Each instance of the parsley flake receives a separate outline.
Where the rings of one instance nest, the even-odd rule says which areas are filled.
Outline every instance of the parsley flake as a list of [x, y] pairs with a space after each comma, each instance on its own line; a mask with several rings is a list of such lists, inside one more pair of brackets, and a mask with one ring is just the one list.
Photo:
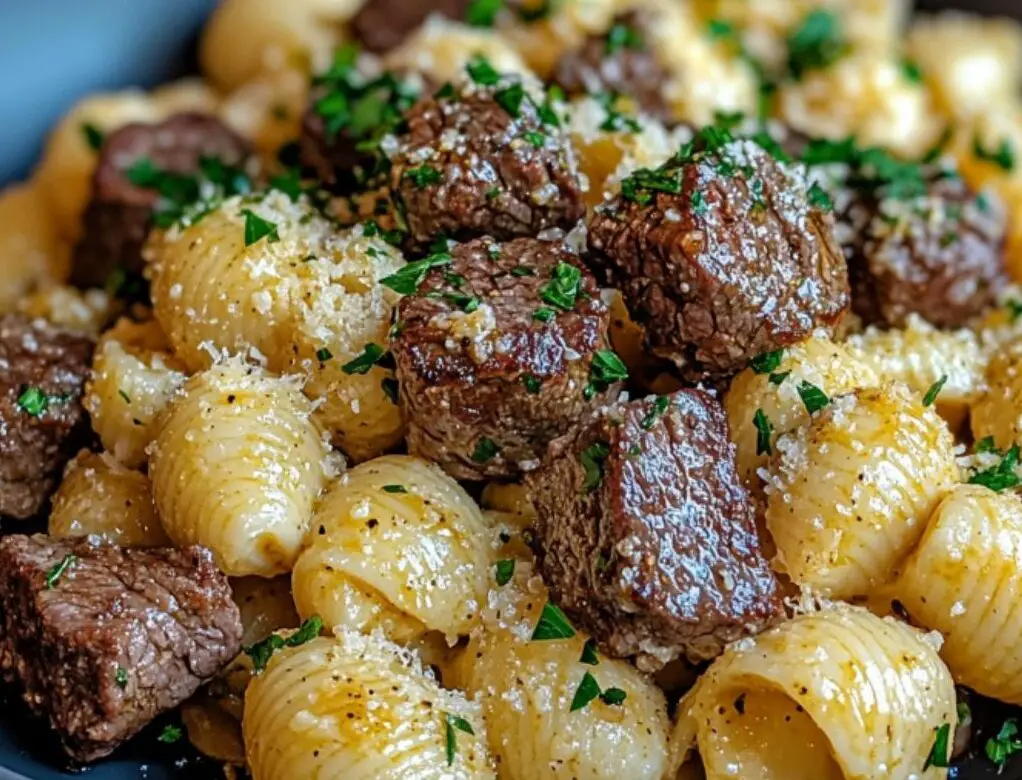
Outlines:
[[48, 407], [50, 402], [50, 398], [41, 388], [34, 386], [27, 386], [20, 394], [17, 400], [18, 407], [27, 414], [34, 417], [39, 417], [44, 414]]
[[622, 689], [613, 686], [612, 688], [606, 689], [600, 696], [601, 701], [608, 705], [619, 705], [623, 703], [627, 697], [626, 692]]
[[549, 322], [554, 317], [556, 313], [554, 309], [547, 307], [539, 307], [533, 313], [533, 319], [543, 323]]
[[918, 63], [911, 59], [906, 57], [901, 60], [900, 65], [901, 71], [904, 78], [911, 83], [920, 85], [923, 81], [923, 73], [921, 68]]
[[583, 676], [573, 697], [570, 707], [570, 711], [573, 712], [584, 708], [592, 701], [599, 697], [601, 693], [600, 687], [596, 680], [590, 672], [586, 671]]
[[173, 724], [168, 724], [163, 729], [157, 738], [158, 741], [165, 744], [172, 744], [177, 742], [182, 738], [184, 734], [181, 727]]
[[773, 430], [771, 422], [761, 408], [756, 411], [754, 418], [754, 422], [757, 432], [757, 437], [756, 452], [757, 456], [763, 454], [772, 455], [773, 453], [771, 441]]
[[807, 381], [803, 380], [798, 386], [797, 391], [808, 413], [812, 414], [826, 407], [830, 402], [829, 397], [817, 386]]
[[599, 661], [596, 647], [596, 643], [594, 639], [590, 638], [585, 642], [579, 661], [584, 664], [592, 666], [598, 665]]
[[612, 350], [597, 350], [594, 354], [590, 367], [589, 376], [590, 380], [583, 392], [585, 398], [589, 401], [597, 392], [605, 392], [612, 383], [628, 380], [629, 374], [627, 368], [618, 355]]
[[389, 484], [383, 486], [384, 492], [391, 494], [406, 494], [409, 492], [404, 485], [398, 484]]
[[476, 463], [482, 464], [491, 460], [498, 455], [499, 449], [495, 442], [488, 437], [483, 436], [478, 439], [473, 452], [470, 458]]
[[331, 360], [333, 356], [330, 350], [324, 347], [317, 350], [315, 354], [317, 360], [322, 363]]
[[834, 202], [830, 195], [814, 181], [807, 192], [808, 201], [810, 205], [826, 212], [834, 211]]
[[775, 371], [780, 365], [784, 356], [785, 351], [784, 348], [763, 353], [757, 356], [750, 361], [750, 366], [755, 374], [769, 374]]
[[574, 307], [580, 288], [582, 277], [582, 273], [579, 268], [569, 263], [559, 262], [552, 272], [552, 279], [540, 289], [540, 298], [545, 302], [564, 311], [569, 311]]
[[511, 580], [514, 574], [516, 563], [515, 559], [505, 559], [497, 562], [495, 569], [495, 580], [499, 586], [504, 586]]
[[53, 589], [57, 583], [67, 572], [71, 568], [77, 563], [77, 557], [73, 554], [67, 554], [47, 572], [45, 579], [45, 588], [48, 590]]
[[655, 400], [652, 406], [642, 419], [639, 426], [645, 430], [651, 430], [659, 419], [665, 414], [670, 405], [670, 399], [666, 396], [658, 396]]
[[788, 51], [788, 69], [795, 80], [800, 80], [810, 71], [826, 68], [842, 57], [850, 50], [843, 33], [839, 17], [831, 11], [817, 8], [808, 14], [797, 29], [792, 32], [787, 41]]
[[474, 736], [474, 731], [469, 721], [461, 717], [446, 712], [446, 756], [448, 766], [453, 765], [456, 755], [457, 750], [456, 741], [456, 729]]
[[493, 27], [497, 16], [503, 7], [503, 0], [472, 0], [465, 11], [465, 20], [470, 26], [481, 27]]
[[243, 209], [241, 213], [244, 217], [244, 241], [246, 247], [253, 245], [265, 237], [268, 243], [273, 243], [279, 241], [278, 228], [276, 224], [261, 217], [249, 209]]
[[630, 25], [619, 23], [615, 23], [606, 35], [605, 44], [605, 52], [607, 56], [612, 56], [623, 49], [629, 49], [637, 51], [645, 50], [645, 42], [640, 32]]
[[1019, 739], [1019, 730], [1016, 718], [1008, 718], [1002, 725], [996, 737], [988, 739], [985, 746], [985, 751], [988, 759], [1000, 769], [1004, 766], [1010, 756], [1022, 750], [1022, 739]]
[[537, 394], [541, 391], [542, 385], [542, 381], [534, 375], [526, 374], [520, 378], [528, 393], [533, 394]]
[[398, 380], [391, 378], [386, 378], [381, 381], [381, 388], [385, 394], [393, 404], [397, 405], [399, 402], [399, 385]]
[[494, 94], [494, 100], [512, 117], [517, 119], [520, 115], [521, 106], [526, 97], [525, 90], [521, 83], [517, 82], [507, 87], [499, 90]]
[[1002, 139], [998, 146], [992, 149], [985, 147], [978, 135], [973, 138], [973, 153], [977, 158], [991, 163], [1005, 171], [1009, 172], [1014, 170], [1016, 166], [1016, 158], [1014, 149], [1010, 141], [1006, 138]]
[[923, 406], [931, 406], [936, 400], [949, 378], [947, 374], [944, 374], [935, 382], [929, 388], [923, 398], [922, 402]]
[[531, 641], [544, 641], [562, 639], [569, 639], [575, 636], [576, 632], [564, 612], [555, 604], [548, 601], [544, 606], [538, 621], [531, 636]]
[[772, 373], [769, 376], [769, 382], [774, 385], [777, 386], [781, 385], [784, 381], [791, 373], [791, 370], [782, 372]]
[[370, 342], [364, 348], [362, 353], [350, 361], [344, 364], [341, 368], [344, 373], [351, 375], [355, 374], [362, 375], [367, 374], [374, 366], [379, 364], [389, 358], [389, 353], [382, 347], [374, 343]]
[[323, 621], [318, 615], [314, 615], [307, 620], [294, 632], [285, 638], [275, 633], [258, 643], [245, 647], [244, 652], [252, 659], [254, 671], [258, 673], [264, 669], [275, 652], [286, 647], [296, 647], [306, 643], [318, 637], [323, 627]]
[[417, 189], [423, 189], [430, 185], [439, 183], [442, 179], [442, 174], [440, 170], [434, 167], [427, 165], [423, 165], [409, 169], [403, 173], [402, 178], [410, 180]]
[[87, 145], [94, 151], [98, 151], [102, 146], [105, 139], [104, 133], [94, 124], [84, 121], [81, 125], [81, 129]]
[[996, 492], [1000, 492], [1007, 489], [1016, 487], [1020, 484], [1020, 480], [1016, 473], [1016, 469], [1019, 464], [1020, 454], [1020, 449], [1018, 445], [1014, 445], [1002, 456], [1001, 460], [997, 465], [974, 474], [968, 479], [968, 483], [982, 485]]
[[523, 137], [534, 149], [543, 149], [547, 136], [540, 132], [530, 130], [523, 133]]
[[115, 682], [119, 688], [123, 689], [126, 688], [128, 681], [128, 674], [126, 669], [121, 666], [117, 666], [115, 673]]
[[584, 492], [591, 492], [600, 485], [603, 475], [603, 462], [610, 453], [610, 446], [605, 442], [597, 441], [587, 447], [580, 455], [580, 461], [584, 471], [584, 479], [583, 486]]
[[431, 269], [452, 264], [452, 258], [447, 252], [433, 254], [421, 260], [408, 263], [395, 273], [381, 279], [381, 284], [401, 294], [409, 295], [415, 293], [418, 287]]
[[500, 74], [494, 68], [487, 58], [477, 55], [471, 59], [466, 66], [466, 70], [471, 80], [476, 84], [482, 86], [492, 86], [497, 84], [500, 79]]

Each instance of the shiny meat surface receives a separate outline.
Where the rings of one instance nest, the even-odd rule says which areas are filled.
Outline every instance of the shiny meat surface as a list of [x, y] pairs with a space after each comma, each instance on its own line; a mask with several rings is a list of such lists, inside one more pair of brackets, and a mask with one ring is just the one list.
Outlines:
[[0, 516], [27, 518], [37, 514], [44, 506], [57, 484], [64, 465], [88, 436], [88, 422], [81, 400], [94, 346], [89, 338], [62, 330], [42, 320], [31, 320], [20, 315], [11, 314], [0, 317]]
[[181, 703], [239, 652], [243, 627], [226, 578], [216, 569], [210, 552], [197, 546], [183, 549], [127, 549], [80, 540], [53, 540], [45, 536], [12, 535], [0, 539], [0, 602], [3, 634], [0, 638], [0, 667], [6, 680], [17, 685], [33, 711], [47, 716], [69, 755], [79, 761], [91, 761], [106, 755], [159, 714]]
[[618, 382], [592, 384], [592, 362], [597, 350], [608, 350], [607, 331], [610, 316], [591, 275], [581, 267], [580, 259], [561, 242], [519, 239], [504, 243], [483, 239], [452, 247], [449, 262], [430, 271], [416, 293], [401, 299], [392, 347], [405, 411], [409, 424], [408, 443], [410, 451], [436, 461], [457, 478], [470, 479], [512, 476], [538, 462], [548, 442], [616, 393]]
[[[175, 191], [165, 191], [155, 182], [148, 187], [132, 182], [131, 168], [148, 159], [156, 171], [175, 174], [198, 174], [202, 158], [214, 158], [228, 165], [238, 165], [248, 153], [248, 144], [213, 116], [199, 113], [181, 113], [155, 124], [131, 123], [111, 132], [101, 147], [93, 180], [92, 198], [84, 216], [84, 235], [75, 250], [71, 281], [81, 287], [103, 286], [115, 269], [119, 268], [128, 273], [138, 272], [142, 266], [141, 249], [152, 223], [152, 211], [163, 198], [175, 197]], [[164, 188], [175, 187], [178, 192], [181, 185], [167, 181]]]
[[527, 476], [538, 518], [535, 545], [540, 571], [554, 599], [613, 656], [635, 656], [640, 667], [651, 671], [682, 655], [695, 662], [715, 657], [729, 641], [758, 632], [782, 614], [777, 581], [760, 551], [751, 502], [736, 473], [734, 446], [729, 442], [726, 415], [718, 402], [700, 390], [682, 390], [675, 393], [607, 407], [567, 435], [554, 441], [541, 467]]
[[802, 167], [781, 163], [752, 140], [735, 140], [711, 127], [698, 135], [695, 143], [657, 170], [639, 169], [622, 183], [622, 194], [598, 208], [590, 227], [592, 261], [622, 292], [634, 319], [645, 326], [649, 348], [674, 362], [688, 379], [725, 377], [742, 369], [754, 356], [801, 340], [818, 328], [833, 328], [850, 304], [846, 262], [832, 235], [833, 217], [811, 203]]
[[570, 229], [584, 214], [583, 189], [574, 149], [550, 113], [543, 111], [516, 80], [503, 79], [496, 85], [469, 84], [461, 90], [446, 88], [416, 104], [408, 114], [408, 132], [397, 139], [397, 149], [392, 153], [391, 190], [404, 211], [413, 247], [422, 248], [438, 235], [462, 241], [487, 234], [500, 241], [522, 236], [535, 236], [548, 228]]

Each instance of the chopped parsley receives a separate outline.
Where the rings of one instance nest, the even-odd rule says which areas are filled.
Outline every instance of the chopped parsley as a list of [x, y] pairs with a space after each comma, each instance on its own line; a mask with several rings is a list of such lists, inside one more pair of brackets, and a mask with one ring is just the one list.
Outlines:
[[157, 738], [158, 741], [165, 744], [172, 744], [178, 742], [184, 735], [181, 727], [173, 724], [168, 724], [163, 729]]
[[443, 84], [434, 94], [434, 98], [438, 100], [453, 98], [457, 95], [454, 85], [449, 81]]
[[691, 193], [690, 201], [693, 212], [698, 215], [702, 216], [708, 214], [708, 208], [703, 194], [700, 190], [696, 190]]
[[936, 731], [933, 745], [923, 766], [924, 773], [930, 767], [945, 768], [949, 766], [949, 753], [951, 729], [950, 724], [945, 722]]
[[124, 391], [122, 389], [118, 389], [118, 394], [124, 401], [126, 403], [130, 404], [131, 400], [130, 396]]
[[428, 256], [423, 259], [408, 263], [395, 273], [381, 279], [381, 283], [398, 293], [407, 295], [414, 294], [431, 269], [450, 265], [452, 261], [451, 255], [443, 251]]
[[623, 49], [641, 51], [645, 49], [645, 42], [640, 32], [630, 25], [619, 23], [615, 23], [606, 35], [605, 44], [605, 52], [606, 56], [612, 56]]
[[393, 404], [397, 405], [399, 402], [399, 385], [398, 380], [391, 378], [386, 378], [381, 381], [381, 388], [385, 394]]
[[586, 671], [583, 676], [573, 697], [570, 707], [572, 712], [582, 709], [599, 696], [601, 692], [600, 687], [596, 680], [590, 672]]
[[761, 408], [758, 408], [754, 416], [754, 422], [757, 432], [757, 437], [756, 452], [757, 456], [762, 454], [773, 455], [771, 441], [773, 430], [771, 422]]
[[341, 368], [344, 373], [350, 375], [357, 374], [362, 375], [366, 374], [375, 366], [390, 359], [389, 353], [382, 347], [374, 343], [370, 342], [364, 348], [362, 353], [350, 361], [344, 364]]
[[476, 463], [482, 464], [491, 460], [498, 455], [499, 449], [495, 442], [488, 437], [483, 436], [478, 439], [473, 452], [470, 458]]
[[584, 644], [581, 655], [579, 659], [580, 663], [592, 666], [598, 665], [599, 661], [596, 647], [596, 643], [594, 639], [590, 638]]
[[623, 703], [627, 697], [626, 691], [616, 687], [611, 687], [611, 688], [604, 690], [600, 697], [601, 701], [608, 705], [619, 705]]
[[803, 380], [798, 386], [797, 391], [807, 411], [812, 414], [826, 407], [830, 402], [829, 397], [817, 386], [807, 381]]
[[331, 360], [333, 357], [332, 353], [329, 349], [324, 347], [317, 350], [315, 354], [317, 360], [322, 363]]
[[900, 66], [903, 77], [911, 83], [920, 84], [923, 82], [923, 73], [921, 67], [912, 59], [905, 57], [900, 62]]
[[1020, 454], [1020, 449], [1018, 445], [1014, 445], [1008, 451], [1003, 454], [999, 463], [992, 467], [974, 474], [968, 479], [968, 483], [982, 485], [996, 492], [1000, 492], [1007, 489], [1016, 487], [1020, 484], [1020, 480], [1016, 473], [1016, 469], [1019, 464]]
[[795, 80], [800, 80], [810, 71], [826, 68], [849, 52], [849, 47], [841, 28], [841, 19], [832, 11], [818, 8], [807, 14], [799, 27], [792, 32], [787, 41], [788, 55], [788, 71]]
[[300, 173], [295, 169], [288, 169], [288, 170], [271, 178], [270, 183], [270, 187], [286, 194], [292, 202], [296, 202], [300, 197], [303, 191]]
[[538, 621], [531, 636], [531, 641], [544, 641], [562, 639], [569, 639], [575, 636], [576, 632], [564, 612], [555, 604], [548, 601], [544, 606]]
[[523, 133], [522, 137], [534, 148], [540, 149], [544, 146], [547, 136], [540, 132], [530, 130]]
[[658, 420], [665, 414], [670, 405], [670, 399], [666, 396], [658, 396], [649, 410], [643, 417], [640, 423], [641, 428], [645, 430], [649, 430], [653, 428]]
[[627, 380], [629, 375], [627, 368], [618, 355], [612, 350], [597, 350], [594, 354], [590, 367], [589, 376], [590, 380], [583, 392], [585, 398], [589, 401], [596, 393], [606, 391], [612, 383]]
[[98, 151], [102, 146], [105, 139], [104, 133], [94, 124], [84, 121], [81, 125], [81, 129], [87, 145], [94, 151]]
[[17, 404], [20, 409], [31, 416], [36, 417], [42, 416], [46, 411], [49, 406], [51, 398], [40, 388], [35, 386], [29, 386], [22, 390], [17, 400]]
[[888, 197], [900, 200], [907, 200], [925, 195], [927, 188], [927, 180], [922, 165], [918, 162], [900, 160], [884, 149], [877, 147], [859, 147], [853, 136], [837, 141], [816, 138], [808, 143], [801, 160], [809, 166], [842, 163], [848, 166], [850, 170], [848, 181], [849, 186], [876, 197]]
[[520, 378], [528, 393], [533, 394], [537, 394], [541, 391], [542, 385], [542, 381], [534, 375], [526, 374]]
[[499, 90], [494, 95], [494, 99], [511, 117], [516, 118], [520, 117], [521, 106], [526, 97], [525, 90], [521, 83], [516, 82], [507, 87]]
[[579, 268], [569, 263], [559, 262], [552, 272], [551, 281], [545, 284], [540, 290], [540, 297], [544, 302], [564, 311], [570, 311], [574, 306], [581, 287], [582, 273]]
[[931, 406], [936, 400], [949, 378], [947, 374], [944, 374], [935, 382], [929, 388], [923, 398], [923, 406]]
[[999, 769], [1003, 768], [1009, 757], [1014, 754], [1022, 751], [1022, 741], [1019, 737], [1019, 730], [1016, 718], [1008, 718], [1002, 725], [996, 737], [988, 739], [985, 746], [985, 752], [989, 760], [996, 765]]
[[469, 721], [461, 717], [446, 712], [446, 755], [448, 767], [454, 764], [457, 750], [456, 739], [456, 729], [474, 736], [474, 731]]
[[54, 588], [59, 580], [77, 563], [77, 557], [73, 554], [67, 554], [47, 572], [45, 579], [45, 588], [49, 590]]
[[425, 164], [405, 171], [402, 178], [410, 180], [417, 189], [423, 189], [433, 184], [436, 184], [442, 181], [442, 174], [440, 170], [434, 167]]
[[517, 266], [511, 270], [510, 274], [514, 277], [536, 276], [535, 270], [531, 267], [522, 265], [523, 266]]
[[727, 20], [714, 18], [707, 21], [707, 32], [711, 40], [730, 40], [737, 38], [737, 30], [732, 22]]
[[834, 202], [830, 195], [817, 183], [813, 182], [807, 193], [809, 204], [826, 212], [831, 212], [834, 208]]
[[621, 193], [624, 198], [646, 206], [652, 201], [654, 192], [662, 192], [672, 194], [679, 194], [682, 190], [682, 181], [681, 172], [677, 170], [670, 170], [662, 167], [658, 169], [638, 168], [621, 182]]
[[785, 351], [783, 348], [773, 351], [762, 353], [754, 358], [750, 361], [750, 366], [756, 374], [768, 374], [775, 371], [780, 365], [784, 356]]
[[389, 484], [383, 486], [383, 490], [387, 493], [392, 494], [407, 494], [408, 492], [407, 488], [403, 485], [399, 484]]
[[476, 84], [482, 86], [492, 86], [497, 84], [500, 79], [500, 74], [485, 57], [478, 55], [472, 58], [466, 66], [466, 70], [471, 80]]
[[[166, 171], [157, 168], [151, 159], [143, 156], [137, 159], [125, 170], [124, 175], [131, 184], [142, 189], [152, 190], [159, 194], [160, 198], [153, 212], [153, 223], [160, 228], [166, 228], [187, 218], [196, 221], [209, 211], [218, 200], [235, 194], [249, 194], [252, 190], [252, 182], [241, 168], [225, 164], [216, 157], [200, 157], [198, 174], [185, 174]], [[203, 199], [203, 181], [212, 186], [213, 194]]]
[[769, 376], [769, 382], [774, 385], [777, 386], [781, 385], [784, 381], [791, 373], [791, 370], [782, 372], [772, 373]]
[[115, 682], [119, 688], [123, 689], [126, 688], [128, 681], [128, 674], [126, 669], [121, 666], [117, 666], [115, 673]]
[[465, 20], [469, 25], [479, 27], [493, 27], [497, 16], [504, 6], [503, 0], [471, 0], [465, 12]]
[[556, 313], [554, 309], [547, 307], [539, 307], [533, 313], [533, 319], [543, 323], [549, 322], [554, 317]]
[[505, 559], [497, 562], [495, 568], [495, 580], [499, 586], [504, 586], [511, 580], [514, 574], [516, 563], [515, 559]]
[[995, 452], [997, 451], [994, 436], [986, 436], [976, 443], [975, 448], [975, 453]]
[[597, 441], [587, 447], [580, 455], [580, 461], [584, 471], [584, 479], [583, 486], [584, 492], [591, 492], [601, 484], [603, 473], [603, 462], [610, 453], [610, 446], [605, 442]]
[[1016, 158], [1014, 149], [1010, 141], [1006, 138], [1002, 139], [998, 146], [992, 149], [985, 146], [977, 134], [973, 139], [973, 153], [977, 158], [991, 163], [1008, 172], [1013, 171], [1016, 166]]
[[276, 224], [261, 217], [249, 209], [243, 209], [242, 213], [245, 219], [244, 224], [244, 238], [245, 246], [251, 246], [265, 237], [270, 244], [279, 241], [278, 228]]
[[314, 615], [307, 620], [294, 632], [286, 638], [275, 633], [258, 643], [245, 647], [244, 651], [252, 661], [254, 671], [258, 673], [264, 669], [275, 652], [286, 647], [296, 647], [306, 643], [318, 637], [323, 627], [323, 621], [318, 615]]

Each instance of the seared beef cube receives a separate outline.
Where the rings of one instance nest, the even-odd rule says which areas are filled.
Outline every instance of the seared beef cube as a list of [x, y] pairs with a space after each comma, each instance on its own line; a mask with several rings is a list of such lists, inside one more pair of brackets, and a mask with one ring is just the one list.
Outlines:
[[502, 245], [488, 238], [455, 246], [448, 255], [433, 255], [422, 263], [436, 263], [416, 292], [401, 299], [392, 343], [402, 403], [408, 422], [408, 450], [437, 462], [460, 480], [510, 476], [537, 464], [550, 440], [566, 431], [583, 414], [614, 397], [625, 370], [608, 346], [609, 311], [601, 301], [593, 277], [581, 267], [580, 259], [562, 243], [520, 238]]
[[59, 329], [43, 320], [32, 320], [20, 315], [10, 314], [0, 317], [0, 515], [21, 518], [31, 517], [41, 510], [55, 487], [65, 463], [77, 451], [88, 431], [88, 422], [81, 400], [95, 344], [87, 337]]
[[734, 445], [729, 442], [726, 415], [719, 403], [703, 391], [685, 389], [677, 393], [606, 407], [567, 435], [554, 441], [541, 467], [526, 477], [537, 513], [535, 546], [540, 570], [553, 598], [614, 657], [634, 656], [641, 669], [654, 670], [682, 654], [694, 662], [713, 658], [732, 640], [759, 632], [782, 613], [778, 582], [761, 553], [751, 502], [736, 472]]
[[460, 90], [446, 87], [415, 105], [408, 114], [409, 132], [397, 138], [397, 148], [392, 155], [391, 187], [406, 216], [412, 246], [422, 248], [438, 235], [463, 241], [485, 235], [501, 240], [536, 235], [548, 228], [570, 229], [584, 214], [583, 185], [578, 172], [575, 152], [551, 111], [536, 103], [519, 81], [509, 78], [499, 79], [485, 62], [477, 62], [472, 77], [487, 84], [469, 83]]
[[366, 50], [376, 53], [387, 52], [401, 43], [426, 21], [432, 13], [454, 19], [462, 19], [473, 0], [376, 0], [367, 0], [351, 20], [352, 32]]
[[740, 370], [756, 355], [802, 340], [818, 328], [831, 328], [841, 319], [849, 303], [848, 268], [832, 233], [833, 220], [815, 191], [808, 188], [802, 166], [780, 162], [752, 139], [732, 140], [727, 132], [708, 127], [661, 168], [637, 170], [622, 182], [621, 194], [598, 208], [589, 230], [593, 260], [621, 290], [634, 319], [645, 327], [650, 350], [673, 361], [689, 379], [726, 377]]
[[867, 203], [868, 215], [864, 231], [851, 230], [852, 246], [848, 262], [853, 294], [853, 310], [866, 322], [902, 327], [912, 312], [941, 327], [960, 327], [994, 303], [999, 290], [1008, 284], [1003, 254], [1005, 227], [1003, 208], [994, 200], [975, 196], [961, 179], [953, 176], [927, 183], [925, 195], [906, 199], [887, 196]]
[[403, 115], [419, 96], [420, 89], [418, 83], [389, 72], [372, 77], [358, 70], [354, 51], [345, 49], [340, 51], [330, 70], [320, 76], [303, 119], [299, 147], [303, 166], [328, 187], [342, 192], [364, 187], [374, 180], [382, 158], [378, 145], [384, 137], [405, 127]]
[[0, 638], [0, 668], [6, 680], [18, 685], [32, 711], [46, 715], [72, 759], [85, 762], [104, 757], [161, 713], [186, 700], [240, 651], [242, 625], [226, 577], [216, 569], [211, 553], [202, 547], [130, 549], [83, 540], [56, 540], [46, 536], [13, 535], [0, 539], [0, 601], [3, 634]]
[[632, 13], [617, 18], [607, 33], [588, 37], [579, 49], [566, 52], [557, 63], [555, 80], [569, 96], [592, 95], [600, 93], [625, 96], [632, 99], [640, 110], [659, 119], [670, 119], [670, 113], [663, 96], [663, 87], [669, 76], [646, 42], [646, 32], [656, 20], [646, 15]]
[[[199, 191], [197, 176], [189, 182], [180, 175], [198, 175], [202, 158], [215, 159], [226, 165], [234, 166], [242, 162], [248, 152], [247, 143], [214, 117], [198, 113], [181, 113], [155, 124], [130, 123], [108, 135], [100, 150], [93, 181], [92, 198], [84, 216], [84, 235], [76, 247], [71, 282], [82, 287], [103, 286], [114, 270], [119, 268], [129, 275], [139, 272], [142, 266], [141, 249], [153, 222], [153, 211], [161, 202], [181, 200], [191, 194], [197, 198]], [[170, 177], [161, 174], [178, 174]]]

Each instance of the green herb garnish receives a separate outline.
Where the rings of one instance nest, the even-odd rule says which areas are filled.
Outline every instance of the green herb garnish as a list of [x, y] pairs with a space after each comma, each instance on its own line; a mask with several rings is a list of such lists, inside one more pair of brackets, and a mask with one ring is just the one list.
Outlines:
[[491, 460], [498, 455], [499, 449], [495, 442], [490, 438], [483, 436], [478, 439], [473, 452], [470, 458], [476, 463], [482, 464]]
[[244, 241], [246, 247], [253, 245], [263, 238], [267, 238], [268, 243], [273, 243], [279, 241], [278, 228], [276, 224], [261, 217], [249, 209], [243, 209], [241, 213], [244, 217]]
[[531, 636], [531, 641], [544, 641], [562, 639], [568, 639], [574, 637], [576, 632], [564, 612], [555, 604], [548, 601], [544, 606], [538, 621]]
[[596, 643], [594, 639], [591, 638], [586, 640], [579, 661], [584, 664], [592, 666], [598, 665], [599, 661], [596, 647]]
[[930, 406], [936, 401], [938, 396], [949, 378], [947, 374], [944, 374], [935, 382], [929, 388], [923, 398], [923, 407]]
[[350, 375], [354, 374], [363, 375], [368, 373], [372, 368], [388, 358], [389, 354], [383, 347], [374, 343], [370, 342], [364, 348], [362, 353], [350, 361], [344, 364], [341, 368], [344, 373]]
[[968, 480], [969, 483], [982, 485], [996, 492], [1001, 492], [1007, 489], [1019, 486], [1020, 480], [1016, 473], [1016, 469], [1019, 464], [1020, 454], [1020, 449], [1018, 445], [1014, 445], [1007, 452], [1003, 454], [1000, 462], [995, 466], [972, 475]]
[[433, 254], [421, 260], [408, 263], [395, 273], [380, 280], [382, 284], [399, 293], [407, 295], [414, 294], [428, 273], [432, 268], [441, 267], [452, 264], [452, 259], [449, 253], [442, 252]]
[[826, 407], [830, 402], [829, 397], [817, 386], [807, 381], [803, 380], [798, 386], [797, 391], [808, 413], [812, 414]]
[[788, 69], [794, 80], [800, 80], [808, 72], [828, 67], [847, 53], [849, 48], [841, 27], [841, 21], [834, 12], [823, 9], [815, 9], [804, 18], [801, 24], [788, 38]]
[[512, 578], [514, 574], [516, 562], [514, 559], [506, 559], [496, 562], [495, 578], [498, 585], [503, 586], [507, 584]]
[[580, 455], [580, 461], [584, 471], [584, 477], [583, 488], [585, 492], [590, 492], [601, 484], [603, 474], [602, 470], [604, 461], [610, 453], [610, 447], [606, 442], [598, 441], [588, 446]]
[[47, 572], [45, 579], [45, 586], [47, 590], [53, 589], [57, 583], [67, 572], [71, 568], [77, 563], [77, 557], [73, 554], [67, 554]]
[[750, 366], [756, 374], [768, 374], [775, 371], [780, 365], [784, 356], [785, 351], [784, 348], [759, 354], [750, 361]]
[[670, 399], [666, 396], [658, 396], [655, 400], [652, 406], [642, 419], [639, 426], [645, 430], [649, 430], [653, 428], [658, 420], [665, 414], [670, 405]]
[[1003, 768], [1009, 757], [1014, 754], [1022, 751], [1022, 739], [1019, 739], [1019, 731], [1016, 718], [1008, 718], [1002, 725], [996, 737], [988, 739], [985, 746], [985, 752], [990, 761], [999, 768]]
[[761, 408], [756, 411], [754, 418], [754, 422], [757, 432], [757, 439], [756, 452], [757, 456], [763, 454], [772, 455], [773, 453], [771, 441], [773, 430], [771, 422]]
[[308, 619], [294, 632], [285, 638], [275, 633], [258, 643], [245, 647], [244, 652], [249, 656], [253, 663], [253, 668], [256, 673], [260, 672], [264, 669], [275, 652], [286, 647], [296, 647], [306, 643], [319, 636], [323, 626], [323, 621], [318, 615], [314, 615]]

